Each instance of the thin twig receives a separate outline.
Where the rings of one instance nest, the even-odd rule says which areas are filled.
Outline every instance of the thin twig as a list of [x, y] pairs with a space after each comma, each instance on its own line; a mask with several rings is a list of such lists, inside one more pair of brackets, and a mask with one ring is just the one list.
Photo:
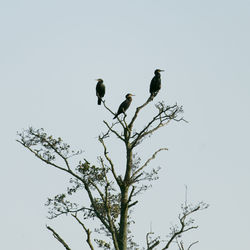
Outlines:
[[199, 210], [200, 210], [200, 206], [198, 206], [192, 209], [188, 212], [183, 214], [183, 216], [181, 217], [179, 217], [179, 222], [180, 220], [181, 227], [178, 231], [174, 231], [174, 232], [170, 239], [162, 250], [168, 249], [170, 245], [173, 241], [175, 239], [180, 235], [185, 232], [189, 231], [193, 229], [197, 229], [199, 227], [197, 226], [190, 227], [186, 229], [185, 227], [187, 226], [185, 222], [186, 217], [193, 213]]
[[192, 243], [191, 243], [188, 248], [187, 250], [191, 250], [190, 249], [193, 245], [198, 243], [200, 241], [196, 241]]
[[108, 155], [107, 148], [105, 144], [103, 139], [100, 137], [99, 136], [99, 140], [103, 147], [104, 151], [104, 155], [106, 159], [109, 163], [111, 168], [111, 171], [116, 181], [119, 186], [121, 185], [120, 180], [117, 176], [115, 170], [114, 165], [111, 159]]
[[154, 153], [142, 166], [133, 173], [132, 178], [137, 178], [136, 175], [144, 169], [156, 156], [159, 152], [165, 150], [169, 150], [166, 148], [161, 148], [156, 151]]
[[119, 136], [119, 133], [113, 129], [112, 130], [112, 126], [111, 126], [105, 121], [103, 121], [106, 126], [108, 127], [109, 131], [110, 131], [116, 135], [120, 140], [124, 141], [124, 140], [120, 134]]

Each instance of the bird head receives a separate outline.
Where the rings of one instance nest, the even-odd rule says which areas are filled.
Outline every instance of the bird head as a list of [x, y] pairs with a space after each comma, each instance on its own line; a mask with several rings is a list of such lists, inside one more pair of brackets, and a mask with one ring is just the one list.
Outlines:
[[136, 96], [130, 93], [129, 93], [125, 96], [126, 98], [126, 99], [131, 97], [132, 96]]
[[104, 81], [100, 78], [99, 78], [97, 79], [96, 80], [96, 81], [101, 82], [102, 82]]
[[165, 70], [157, 69], [156, 69], [154, 73], [156, 74], [164, 71]]

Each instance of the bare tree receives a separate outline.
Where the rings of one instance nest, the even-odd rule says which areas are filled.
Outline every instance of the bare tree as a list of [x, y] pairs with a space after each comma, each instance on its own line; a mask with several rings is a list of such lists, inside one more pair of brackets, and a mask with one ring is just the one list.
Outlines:
[[[122, 250], [131, 249], [143, 249], [133, 240], [133, 236], [130, 231], [129, 227], [133, 220], [130, 211], [138, 202], [137, 197], [141, 192], [146, 191], [151, 185], [151, 181], [159, 178], [159, 169], [150, 168], [149, 166], [152, 160], [161, 152], [167, 150], [167, 148], [160, 148], [154, 152], [144, 163], [141, 163], [140, 158], [134, 153], [134, 149], [148, 137], [158, 130], [166, 126], [172, 121], [180, 122], [185, 120], [179, 115], [183, 113], [183, 108], [176, 104], [171, 106], [165, 105], [162, 101], [155, 105], [156, 113], [145, 125], [142, 129], [138, 130], [134, 128], [135, 122], [139, 115], [141, 110], [151, 103], [154, 99], [150, 98], [147, 101], [137, 108], [130, 121], [126, 121], [126, 115], [118, 117], [116, 122], [111, 123], [103, 120], [107, 130], [99, 136], [98, 139], [103, 149], [103, 155], [98, 157], [99, 166], [90, 163], [87, 159], [83, 158], [76, 166], [71, 163], [70, 157], [80, 157], [81, 151], [75, 151], [71, 150], [70, 146], [61, 139], [50, 136], [42, 129], [29, 128], [19, 133], [19, 137], [17, 141], [26, 148], [38, 158], [49, 166], [67, 173], [70, 177], [71, 186], [67, 188], [67, 192], [48, 199], [47, 204], [49, 208], [49, 215], [51, 219], [68, 214], [70, 214], [75, 222], [79, 224], [83, 232], [86, 236], [86, 242], [91, 250], [96, 248]], [[190, 217], [193, 213], [208, 207], [202, 202], [195, 206], [189, 205], [185, 203], [182, 208], [182, 211], [178, 218], [180, 224], [171, 227], [169, 237], [163, 240], [158, 237], [153, 238], [153, 232], [149, 232], [146, 236], [146, 250], [158, 249], [169, 249], [170, 245], [176, 244], [180, 250], [184, 250], [184, 244], [180, 237], [186, 232], [198, 228], [193, 224], [194, 220]], [[113, 161], [110, 156], [106, 138], [113, 136], [124, 144], [126, 151], [126, 166], [125, 171], [122, 175], [118, 175], [117, 170]], [[71, 196], [77, 192], [84, 192], [88, 200], [88, 204], [78, 204], [71, 201]], [[55, 230], [48, 226], [47, 229], [51, 231], [53, 235], [62, 245], [66, 249], [71, 249], [68, 245]], [[93, 219], [99, 222], [100, 226], [93, 231], [88, 224], [88, 219]], [[104, 107], [110, 114], [115, 115], [115, 114], [103, 101]], [[98, 233], [104, 233], [106, 240], [101, 239]], [[189, 249], [197, 242], [192, 242], [187, 249]]]

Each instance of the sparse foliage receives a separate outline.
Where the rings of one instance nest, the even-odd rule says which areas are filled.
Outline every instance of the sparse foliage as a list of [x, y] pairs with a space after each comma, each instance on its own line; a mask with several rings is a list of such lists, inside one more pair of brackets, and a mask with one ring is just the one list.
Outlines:
[[[85, 158], [81, 159], [76, 166], [72, 165], [70, 157], [81, 157], [81, 151], [75, 151], [59, 137], [59, 139], [47, 134], [43, 129], [38, 129], [30, 128], [19, 133], [19, 137], [17, 141], [30, 151], [39, 159], [48, 165], [64, 172], [70, 176], [70, 185], [65, 192], [48, 199], [46, 205], [49, 209], [49, 218], [53, 219], [67, 214], [71, 215], [73, 220], [78, 223], [85, 234], [88, 247], [93, 250], [97, 248], [106, 249], [124, 250], [129, 249], [143, 249], [134, 241], [134, 237], [129, 227], [133, 222], [131, 210], [138, 203], [137, 196], [151, 186], [151, 182], [159, 178], [159, 169], [149, 168], [150, 163], [161, 152], [167, 150], [167, 148], [160, 148], [154, 152], [146, 161], [142, 163], [140, 157], [133, 151], [145, 139], [159, 129], [167, 125], [172, 121], [186, 121], [180, 115], [183, 111], [181, 107], [176, 104], [171, 106], [166, 105], [162, 102], [155, 105], [157, 113], [148, 121], [142, 129], [138, 130], [134, 128], [134, 124], [141, 110], [153, 101], [150, 97], [146, 102], [137, 108], [132, 118], [129, 122], [126, 119], [126, 115], [117, 117], [117, 121], [112, 123], [105, 121], [106, 131], [99, 135], [98, 139], [103, 149], [103, 155], [98, 156], [98, 166], [92, 164]], [[184, 205], [179, 216], [179, 225], [175, 225], [170, 228], [170, 234], [167, 239], [161, 240], [159, 236], [153, 237], [154, 233], [150, 231], [146, 236], [146, 249], [149, 250], [162, 246], [161, 249], [168, 249], [172, 243], [176, 243], [181, 250], [185, 249], [180, 237], [186, 232], [197, 228], [190, 216], [194, 213], [207, 207], [206, 204], [200, 203], [196, 206], [188, 205]], [[110, 156], [106, 139], [112, 136], [123, 142], [126, 150], [126, 167], [123, 175], [118, 175], [117, 170], [113, 161]], [[78, 203], [72, 202], [71, 197], [77, 192], [84, 192], [88, 200], [87, 204]], [[53, 235], [62, 245], [66, 249], [71, 249], [53, 228], [47, 226], [47, 229], [51, 231]], [[100, 227], [93, 230], [88, 223], [88, 219], [93, 219], [99, 222]], [[106, 110], [114, 116], [114, 113], [103, 100], [103, 105]], [[197, 242], [192, 242], [187, 249], [189, 249]], [[97, 235], [102, 234], [102, 238]], [[105, 234], [105, 241], [103, 238]]]

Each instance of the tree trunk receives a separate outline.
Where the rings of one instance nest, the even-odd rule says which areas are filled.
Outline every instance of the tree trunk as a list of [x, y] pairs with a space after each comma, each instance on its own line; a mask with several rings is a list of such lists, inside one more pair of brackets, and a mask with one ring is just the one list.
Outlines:
[[119, 249], [122, 250], [127, 250], [127, 235], [128, 227], [127, 229], [128, 217], [128, 193], [130, 182], [130, 178], [132, 166], [132, 151], [129, 146], [128, 144], [127, 147], [127, 160], [125, 177], [121, 189], [121, 208], [120, 223], [119, 242]]
[[120, 228], [118, 244], [119, 244], [119, 249], [122, 250], [127, 250], [127, 226], [128, 208], [128, 203], [127, 205], [128, 197], [128, 187], [124, 186], [121, 193], [122, 194], [121, 201], [121, 207], [120, 224]]

